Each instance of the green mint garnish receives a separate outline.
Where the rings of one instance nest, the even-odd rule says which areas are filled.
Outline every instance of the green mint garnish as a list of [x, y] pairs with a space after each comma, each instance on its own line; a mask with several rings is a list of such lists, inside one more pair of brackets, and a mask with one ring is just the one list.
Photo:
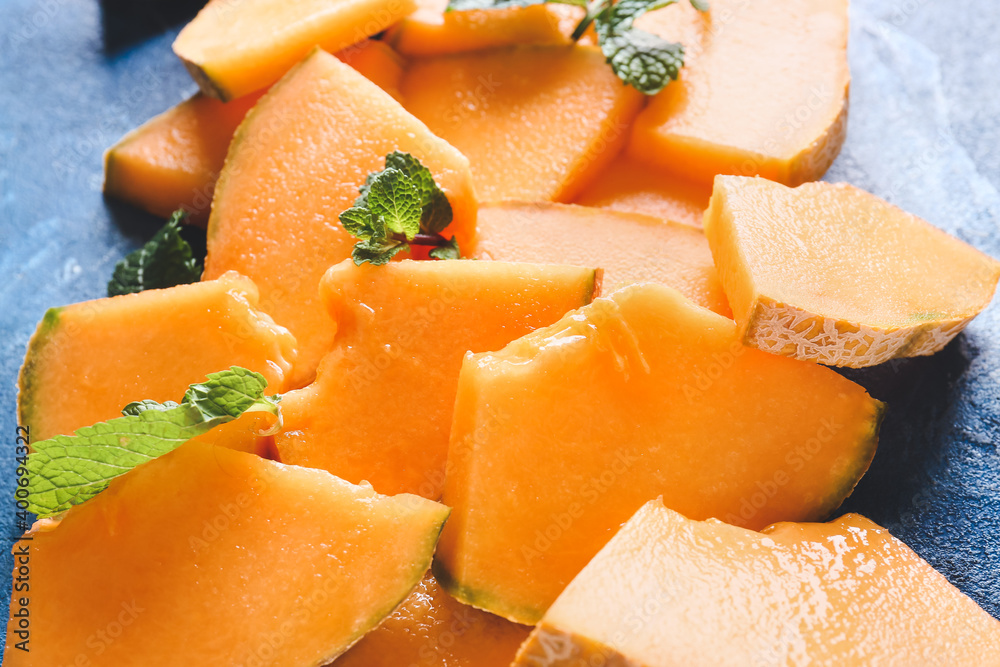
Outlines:
[[35, 443], [25, 465], [28, 479], [28, 509], [42, 518], [53, 516], [89, 499], [105, 489], [110, 481], [139, 465], [174, 450], [185, 442], [248, 412], [268, 412], [280, 418], [278, 403], [280, 396], [265, 397], [266, 379], [258, 373], [236, 366], [228, 370], [208, 375], [206, 381], [190, 385], [180, 403], [145, 400], [131, 403], [122, 410], [124, 416], [78, 429], [72, 437], [62, 435]]
[[168, 222], [141, 248], [128, 254], [125, 258], [117, 263], [107, 289], [108, 297], [139, 292], [150, 289], [165, 288], [199, 281], [202, 269], [194, 257], [190, 246], [180, 233], [180, 225], [186, 213], [178, 211], [173, 214]]

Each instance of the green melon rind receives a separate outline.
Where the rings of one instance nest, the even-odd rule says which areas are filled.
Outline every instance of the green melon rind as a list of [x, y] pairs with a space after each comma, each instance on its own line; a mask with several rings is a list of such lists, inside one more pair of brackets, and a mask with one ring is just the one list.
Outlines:
[[504, 618], [512, 622], [524, 625], [534, 625], [541, 621], [545, 611], [530, 607], [509, 605], [493, 594], [461, 584], [442, 563], [439, 559], [435, 559], [431, 567], [432, 572], [437, 582], [447, 593], [460, 602], [478, 609]]
[[860, 481], [867, 472], [876, 454], [880, 431], [888, 406], [885, 402], [870, 398], [873, 408], [873, 414], [869, 421], [869, 429], [866, 435], [858, 440], [854, 451], [856, 464], [851, 473], [846, 477], [843, 485], [834, 493], [830, 495], [828, 500], [817, 513], [813, 520], [818, 521], [826, 521], [850, 496]]
[[416, 589], [431, 566], [435, 550], [444, 527], [451, 512], [450, 508], [442, 506], [441, 515], [435, 530], [428, 531], [429, 539], [423, 551], [420, 559], [411, 572], [410, 583], [405, 590], [402, 596], [387, 607], [374, 614], [351, 639], [332, 653], [314, 663], [312, 667], [318, 667], [329, 664], [345, 653], [366, 635], [376, 629], [404, 603]]
[[58, 328], [61, 322], [61, 314], [67, 307], [55, 307], [47, 310], [28, 343], [24, 361], [19, 373], [18, 381], [17, 415], [20, 426], [28, 427], [30, 436], [30, 430], [33, 419], [34, 395], [36, 390], [35, 370], [39, 360], [52, 335]]

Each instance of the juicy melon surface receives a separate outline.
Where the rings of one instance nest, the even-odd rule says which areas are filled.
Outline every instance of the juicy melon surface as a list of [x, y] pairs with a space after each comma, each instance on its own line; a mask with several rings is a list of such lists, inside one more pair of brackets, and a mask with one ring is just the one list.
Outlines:
[[661, 667], [698, 664], [740, 667], [753, 664], [829, 666], [883, 664], [976, 666], [990, 664], [1000, 653], [1000, 624], [889, 532], [861, 516], [849, 514], [827, 524], [778, 523], [758, 533], [712, 521], [692, 521], [652, 500], [634, 515], [564, 591], [521, 650], [515, 667], [575, 667], [592, 664]]
[[779, 520], [813, 520], [825, 517], [849, 495], [873, 458], [883, 406], [858, 386], [828, 368], [741, 347], [734, 322], [690, 303], [674, 290], [654, 283], [625, 288], [518, 340], [498, 352], [467, 356], [460, 376], [443, 502], [454, 509], [434, 563], [436, 579], [458, 599], [521, 623], [533, 623], [623, 523], [648, 500], [661, 495], [668, 506], [696, 518], [715, 517], [756, 530]]
[[690, 182], [669, 173], [658, 167], [639, 162], [626, 155], [620, 155], [584, 189], [574, 203], [585, 206], [650, 215], [665, 220], [700, 227], [711, 196], [711, 187], [703, 184]]
[[921, 219], [849, 184], [809, 183], [793, 189], [760, 178], [718, 177], [704, 226], [745, 343], [769, 352], [832, 365], [856, 367], [874, 365], [893, 358], [933, 354], [949, 342], [991, 301], [1000, 275], [1000, 263]]
[[415, 0], [297, 0], [291, 3], [280, 0], [211, 0], [180, 33], [173, 44], [173, 49], [206, 95], [226, 101], [235, 99], [273, 84], [317, 46], [329, 52], [340, 51], [380, 32], [416, 9]]
[[429, 573], [404, 603], [376, 629], [367, 635], [349, 651], [337, 660], [331, 667], [509, 667], [522, 643], [528, 636], [530, 629], [456, 601], [439, 586]]
[[[165, 217], [182, 208], [190, 213], [192, 222], [207, 223], [216, 180], [221, 172], [233, 134], [248, 112], [265, 91], [259, 91], [225, 103], [199, 93], [130, 132], [106, 152], [104, 192], [130, 202], [156, 215]], [[400, 57], [382, 42], [366, 40], [334, 54], [391, 95], [397, 96], [403, 69]]]
[[319, 297], [319, 280], [329, 267], [348, 257], [356, 241], [340, 224], [337, 216], [352, 205], [368, 174], [383, 169], [385, 155], [395, 150], [411, 153], [430, 169], [452, 205], [455, 219], [446, 234], [456, 236], [460, 245], [468, 248], [473, 240], [476, 202], [467, 160], [455, 149], [431, 133], [386, 93], [331, 55], [317, 50], [270, 90], [247, 117], [234, 138], [216, 191], [208, 231], [205, 277], [211, 278], [231, 269], [253, 278], [261, 291], [261, 307], [295, 335], [301, 345], [291, 384], [301, 387], [312, 380], [317, 365], [332, 343], [334, 327]]
[[415, 496], [380, 497], [369, 487], [352, 485], [323, 471], [285, 466], [251, 455], [191, 441], [174, 452], [143, 465], [112, 482], [106, 491], [69, 511], [57, 525], [37, 523], [29, 543], [31, 563], [31, 652], [25, 653], [11, 647], [13, 625], [9, 625], [4, 664], [13, 667], [49, 667], [72, 664], [83, 654], [94, 664], [118, 667], [263, 664], [293, 667], [325, 665], [381, 621], [410, 594], [427, 569], [448, 508]]
[[423, 56], [491, 49], [519, 44], [570, 44], [569, 37], [583, 14], [578, 8], [562, 5], [537, 4], [528, 6], [499, 9], [446, 12], [448, 0], [417, 0], [418, 9], [388, 30], [385, 39], [400, 52], [408, 56]]
[[428, 58], [414, 61], [405, 75], [402, 90], [406, 108], [469, 158], [480, 201], [494, 201], [507, 199], [571, 201], [586, 183], [617, 155], [627, 137], [628, 126], [642, 104], [642, 94], [621, 84], [598, 49], [586, 46], [521, 46], [484, 52]]
[[716, 174], [758, 175], [792, 185], [821, 178], [837, 156], [846, 134], [849, 79], [847, 56], [848, 0], [802, 0], [792, 3], [781, 0], [717, 0], [704, 16], [682, 2], [650, 14], [637, 23], [642, 28], [686, 45], [686, 62], [679, 79], [660, 92], [637, 118], [628, 148], [631, 155], [708, 184]]
[[369, 481], [380, 493], [412, 492], [428, 498], [438, 498], [443, 482], [458, 377], [465, 352], [499, 349], [517, 337], [553, 323], [569, 311], [590, 302], [600, 288], [599, 272], [582, 267], [465, 261], [423, 262], [405, 261], [378, 267], [356, 266], [349, 260], [330, 269], [322, 281], [321, 292], [338, 330], [331, 353], [322, 362], [315, 383], [283, 396], [284, 432], [274, 438], [282, 462], [325, 469], [352, 482]]
[[675, 288], [695, 303], [728, 317], [731, 313], [704, 234], [696, 228], [643, 215], [601, 210], [580, 206], [547, 203], [505, 202], [485, 205], [479, 209], [477, 225], [477, 244], [473, 256], [480, 259], [544, 263], [566, 263], [582, 266], [597, 266], [603, 269], [602, 292], [610, 293], [626, 285], [641, 282], [657, 282]]
[[[32, 442], [73, 433], [76, 429], [119, 416], [126, 404], [137, 400], [180, 401], [190, 384], [204, 380], [206, 375], [238, 365], [263, 374], [268, 383], [267, 394], [283, 392], [295, 355], [295, 339], [258, 309], [258, 291], [250, 279], [229, 272], [215, 280], [85, 302], [49, 310], [32, 337], [20, 375], [18, 405], [20, 423], [29, 427]], [[199, 439], [244, 450], [258, 450], [267, 444], [255, 434], [265, 417], [248, 415], [203, 434]]]

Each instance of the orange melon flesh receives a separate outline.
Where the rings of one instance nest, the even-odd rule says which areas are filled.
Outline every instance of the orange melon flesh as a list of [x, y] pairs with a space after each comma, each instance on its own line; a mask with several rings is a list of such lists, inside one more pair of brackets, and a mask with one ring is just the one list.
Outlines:
[[251, 277], [261, 290], [261, 307], [295, 335], [301, 344], [291, 384], [302, 387], [313, 379], [317, 364], [332, 344], [334, 327], [319, 298], [318, 284], [327, 268], [350, 256], [356, 240], [343, 229], [337, 217], [353, 203], [368, 174], [383, 169], [385, 156], [395, 150], [412, 153], [431, 171], [451, 203], [455, 219], [446, 234], [456, 236], [461, 247], [471, 246], [477, 206], [467, 160], [458, 151], [431, 133], [386, 93], [330, 54], [317, 50], [282, 80], [252, 110], [234, 138], [214, 198], [208, 232], [205, 277], [212, 278], [232, 269]]
[[469, 157], [481, 201], [509, 199], [571, 201], [583, 186], [617, 155], [626, 138], [628, 126], [642, 103], [642, 94], [620, 83], [597, 48], [582, 46], [523, 46], [477, 53], [429, 58], [412, 63], [403, 81], [402, 90], [406, 107], [438, 134]]
[[[443, 481], [458, 377], [465, 352], [499, 349], [517, 337], [554, 322], [570, 310], [589, 303], [600, 288], [599, 271], [573, 266], [547, 266], [452, 260], [444, 262], [403, 262], [377, 267], [346, 261], [328, 270], [320, 289], [338, 330], [333, 348], [321, 365], [314, 383], [283, 398], [284, 432], [274, 438], [282, 462], [325, 469], [349, 481], [367, 480], [381, 493], [411, 492], [430, 498], [439, 498]], [[369, 418], [373, 405], [383, 417]]]
[[58, 525], [40, 521], [29, 535], [31, 567], [31, 650], [27, 653], [13, 649], [15, 623], [9, 623], [4, 663], [13, 667], [47, 667], [74, 664], [80, 654], [97, 664], [119, 667], [264, 664], [280, 666], [322, 665], [336, 657], [376, 625], [410, 594], [426, 571], [448, 508], [414, 496], [381, 497], [369, 487], [352, 485], [322, 471], [284, 466], [258, 457], [192, 441], [172, 453], [127, 473], [95, 498], [70, 510]]
[[336, 661], [331, 667], [509, 667], [530, 629], [460, 603], [446, 593], [428, 574], [407, 600], [377, 628]]
[[700, 227], [711, 196], [711, 185], [688, 182], [657, 167], [639, 162], [625, 155], [621, 155], [587, 185], [574, 202], [580, 205], [626, 212], [642, 213], [666, 220]]
[[602, 289], [606, 294], [627, 285], [640, 282], [658, 282], [676, 289], [697, 304], [728, 317], [731, 313], [705, 237], [699, 229], [642, 215], [600, 210], [580, 206], [545, 203], [506, 202], [481, 206], [477, 226], [477, 245], [473, 255], [479, 259], [544, 263], [568, 263], [581, 266], [598, 266], [603, 268]]
[[569, 38], [583, 14], [578, 8], [563, 5], [536, 5], [495, 10], [445, 12], [449, 0], [417, 0], [418, 9], [391, 28], [384, 39], [400, 52], [409, 56], [424, 56], [490, 49], [520, 44], [570, 44]]
[[[49, 310], [32, 337], [20, 375], [18, 404], [20, 423], [29, 427], [33, 442], [70, 434], [82, 427], [121, 416], [121, 409], [134, 400], [180, 401], [190, 384], [204, 380], [206, 375], [237, 365], [263, 374], [268, 383], [268, 395], [284, 391], [295, 353], [295, 339], [257, 308], [258, 294], [253, 282], [232, 272], [216, 280], [84, 302]], [[253, 414], [213, 429], [200, 439], [243, 450], [259, 451], [268, 441], [255, 435], [267, 417]]]
[[847, 184], [811, 183], [793, 189], [759, 178], [719, 177], [705, 221], [706, 233], [745, 343], [772, 353], [838, 366], [863, 367], [897, 358], [932, 354], [942, 348], [991, 302], [1000, 274], [1000, 263], [972, 247], [871, 194]]
[[[238, 126], [263, 93], [259, 91], [224, 104], [200, 93], [145, 123], [128, 134], [106, 152], [104, 191], [163, 218], [179, 209], [187, 210], [192, 222], [203, 224], [207, 221], [216, 180], [223, 167], [230, 141]], [[366, 40], [335, 55], [392, 95], [397, 96], [403, 69], [400, 57], [382, 42]]]
[[869, 397], [864, 389], [826, 368], [741, 347], [733, 321], [694, 305], [670, 288], [652, 283], [624, 288], [510, 344], [501, 351], [467, 356], [460, 376], [443, 502], [454, 509], [440, 545], [434, 571], [439, 583], [460, 600], [518, 622], [534, 624], [563, 589], [629, 517], [650, 498], [662, 496], [667, 505], [694, 518], [715, 517], [750, 528], [761, 528], [777, 520], [813, 520], [826, 516], [849, 495], [873, 458], [883, 405]]
[[514, 666], [574, 667], [593, 664], [656, 667], [697, 664], [727, 666], [764, 664], [833, 666], [873, 664], [926, 665], [981, 665], [1000, 654], [1000, 624], [885, 529], [858, 515], [849, 514], [827, 524], [778, 523], [758, 533], [712, 521], [691, 521], [655, 501], [651, 501], [638, 511], [563, 592], [521, 650]]
[[848, 0], [806, 0], [794, 3], [777, 0], [717, 0], [705, 16], [682, 3], [644, 16], [638, 26], [671, 39], [680, 39], [687, 47], [686, 63], [679, 80], [660, 92], [637, 118], [628, 149], [632, 156], [708, 184], [716, 174], [760, 175], [792, 186], [821, 177], [836, 158], [845, 137], [850, 76], [847, 62]]
[[225, 101], [233, 100], [271, 85], [317, 46], [329, 52], [340, 51], [382, 31], [416, 9], [415, 0], [299, 0], [291, 3], [280, 0], [211, 0], [180, 33], [173, 44], [173, 49], [206, 95]]

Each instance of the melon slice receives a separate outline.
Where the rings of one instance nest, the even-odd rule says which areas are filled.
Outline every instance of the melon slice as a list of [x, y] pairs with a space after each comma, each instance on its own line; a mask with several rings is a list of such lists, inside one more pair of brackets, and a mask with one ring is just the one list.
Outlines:
[[651, 501], [636, 513], [560, 595], [519, 653], [516, 667], [576, 667], [586, 665], [641, 665], [645, 667], [672, 667], [676, 665], [802, 665], [831, 666], [873, 664], [920, 665], [981, 665], [1000, 655], [1000, 624], [885, 529], [858, 515], [849, 514], [828, 524], [775, 523], [761, 534], [713, 521], [692, 521], [664, 507], [660, 501]]
[[506, 202], [481, 206], [477, 223], [477, 243], [474, 256], [480, 259], [545, 263], [568, 263], [581, 266], [598, 266], [603, 268], [602, 292], [609, 293], [629, 284], [641, 282], [658, 282], [674, 288], [696, 303], [728, 317], [731, 313], [705, 237], [699, 229], [642, 215], [600, 210], [580, 206], [546, 203]]
[[458, 151], [432, 134], [385, 92], [328, 53], [317, 50], [262, 98], [235, 135], [215, 195], [209, 226], [205, 276], [211, 278], [233, 269], [252, 278], [261, 290], [261, 307], [295, 335], [301, 344], [291, 383], [300, 387], [312, 380], [317, 365], [332, 343], [334, 327], [319, 298], [318, 282], [328, 268], [349, 256], [356, 241], [341, 226], [337, 216], [352, 205], [368, 174], [383, 169], [385, 156], [395, 150], [411, 153], [429, 168], [451, 203], [455, 219], [446, 234], [454, 234], [462, 247], [471, 247], [477, 206], [467, 160]]
[[403, 80], [402, 92], [407, 109], [469, 157], [481, 201], [509, 199], [571, 201], [587, 181], [614, 158], [627, 138], [628, 126], [642, 103], [642, 94], [622, 84], [609, 67], [599, 49], [583, 46], [524, 46], [478, 53], [430, 58], [412, 63]]
[[274, 439], [282, 462], [325, 469], [349, 481], [367, 480], [381, 493], [411, 492], [433, 499], [441, 494], [458, 377], [465, 352], [499, 349], [521, 335], [555, 322], [567, 312], [590, 302], [600, 288], [599, 272], [582, 267], [462, 261], [430, 262], [405, 261], [380, 267], [356, 266], [349, 260], [330, 269], [320, 286], [323, 298], [336, 323], [337, 334], [332, 352], [324, 359], [314, 384], [286, 395], [282, 402], [285, 431]]
[[446, 12], [448, 0], [417, 0], [418, 9], [390, 29], [384, 38], [400, 52], [409, 56], [423, 56], [481, 50], [521, 44], [570, 44], [569, 38], [582, 16], [580, 8], [561, 5], [540, 4], [496, 10]]
[[43, 667], [77, 664], [80, 654], [97, 664], [119, 667], [262, 664], [293, 667], [326, 664], [377, 625], [409, 595], [427, 570], [448, 508], [414, 496], [384, 497], [367, 486], [354, 486], [323, 471], [285, 466], [250, 455], [191, 441], [175, 451], [129, 472], [92, 500], [71, 509], [57, 525], [41, 521], [18, 546], [29, 545], [31, 566], [30, 653], [14, 650], [16, 623], [9, 624], [4, 664], [13, 667]]
[[232, 100], [270, 86], [317, 46], [331, 52], [346, 49], [385, 29], [416, 9], [415, 0], [299, 0], [292, 2], [277, 0], [211, 0], [180, 33], [173, 44], [173, 49], [206, 95], [225, 101]]
[[[192, 222], [203, 224], [207, 221], [216, 179], [222, 170], [231, 139], [238, 126], [263, 93], [261, 90], [225, 104], [200, 93], [145, 123], [128, 134], [106, 152], [104, 191], [164, 218], [180, 208], [188, 211]], [[403, 69], [401, 58], [382, 42], [366, 40], [335, 54], [391, 95], [397, 96]]]
[[745, 343], [772, 353], [839, 366], [864, 367], [896, 358], [933, 354], [946, 345], [991, 301], [1000, 275], [1000, 262], [871, 194], [847, 184], [809, 183], [794, 189], [759, 178], [718, 177], [706, 223], [706, 233]]
[[666, 87], [637, 118], [628, 149], [633, 156], [708, 184], [716, 174], [758, 175], [792, 185], [821, 178], [838, 154], [846, 134], [849, 79], [847, 56], [848, 0], [806, 0], [790, 3], [785, 0], [717, 0], [704, 16], [682, 2], [639, 19], [639, 26], [670, 39], [680, 39], [687, 47], [686, 64], [678, 81]]
[[700, 227], [711, 196], [711, 187], [707, 184], [689, 182], [658, 167], [639, 162], [625, 155], [621, 155], [587, 185], [574, 202], [581, 205], [627, 212], [642, 213], [666, 220]]
[[367, 635], [349, 651], [337, 660], [331, 667], [510, 667], [519, 647], [528, 636], [530, 629], [460, 603], [446, 593], [428, 573], [409, 598], [375, 630]]
[[629, 517], [649, 499], [662, 495], [667, 505], [694, 518], [714, 517], [756, 529], [778, 520], [812, 520], [825, 517], [849, 495], [873, 458], [883, 406], [862, 388], [825, 367], [741, 347], [734, 322], [690, 303], [674, 290], [654, 283], [628, 287], [578, 310], [557, 323], [516, 340], [501, 351], [467, 356], [460, 376], [443, 502], [453, 508], [453, 517], [445, 531], [435, 567], [436, 579], [458, 599], [518, 622], [534, 624], [562, 590]]
[[[268, 394], [283, 392], [295, 353], [295, 338], [257, 309], [258, 294], [253, 282], [232, 272], [215, 280], [80, 303], [49, 310], [28, 345], [25, 361], [20, 373], [18, 405], [20, 423], [29, 427], [33, 442], [73, 433], [78, 428], [121, 416], [121, 409], [134, 400], [152, 399], [160, 402], [181, 400], [189, 385], [203, 380], [206, 375], [237, 365], [263, 374], [268, 383]], [[206, 433], [201, 439], [243, 450], [258, 450], [268, 443], [256, 435], [267, 416], [250, 414]]]

